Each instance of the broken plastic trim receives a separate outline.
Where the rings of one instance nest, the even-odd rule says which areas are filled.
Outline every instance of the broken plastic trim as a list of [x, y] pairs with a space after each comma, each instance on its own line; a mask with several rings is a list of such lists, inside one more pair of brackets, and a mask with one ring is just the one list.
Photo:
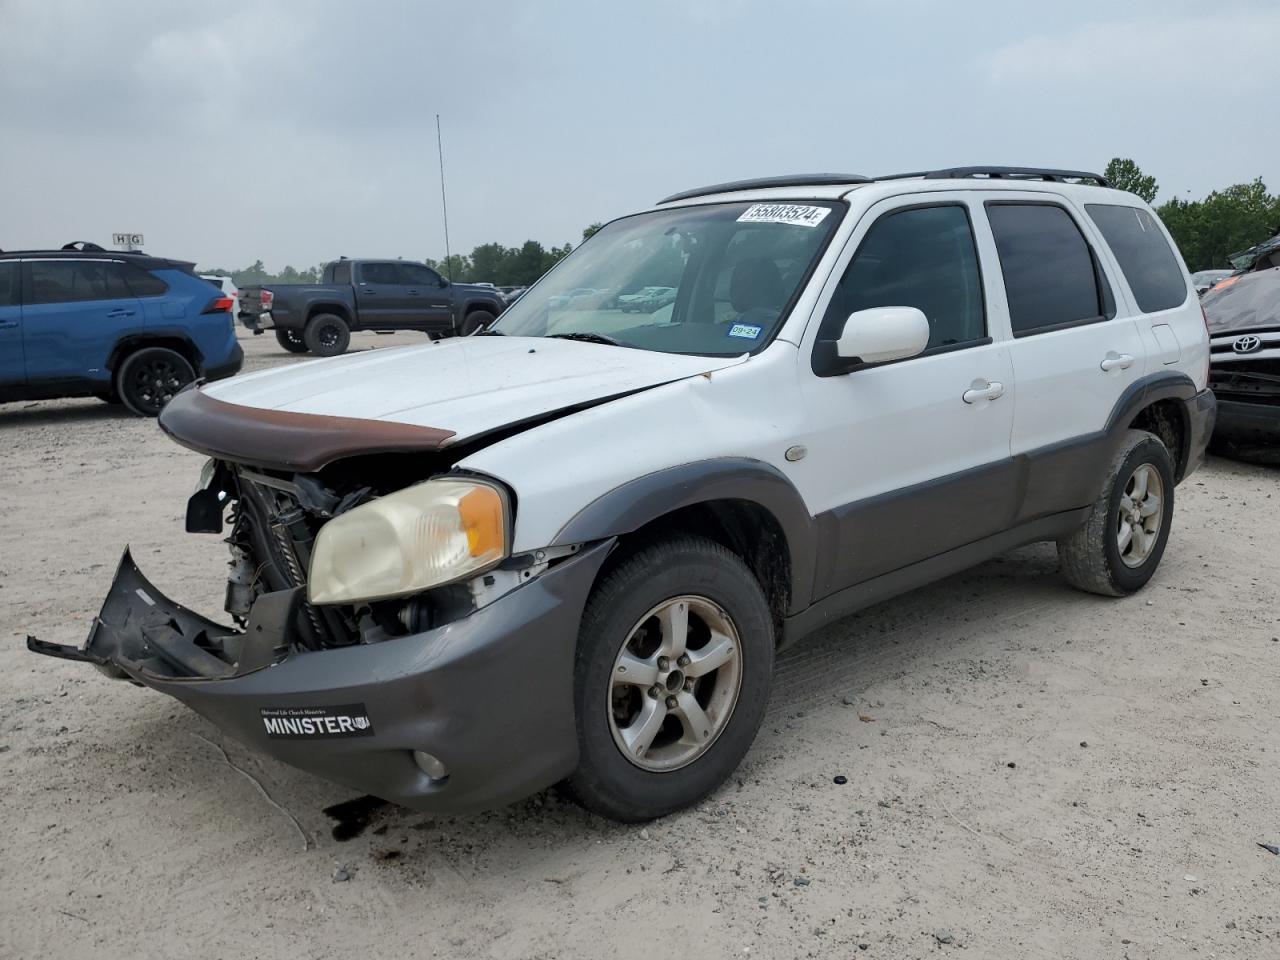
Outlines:
[[110, 590], [82, 648], [45, 642], [29, 636], [26, 643], [30, 652], [121, 669], [129, 676], [144, 680], [210, 680], [242, 676], [278, 662], [288, 653], [288, 633], [302, 596], [301, 587], [261, 595], [253, 605], [244, 632], [214, 622], [165, 597], [141, 573], [126, 546]]

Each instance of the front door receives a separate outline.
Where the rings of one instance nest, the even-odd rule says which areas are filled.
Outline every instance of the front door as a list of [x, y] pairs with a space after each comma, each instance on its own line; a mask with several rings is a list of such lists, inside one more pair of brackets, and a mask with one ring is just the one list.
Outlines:
[[20, 292], [20, 263], [16, 261], [0, 261], [0, 401], [8, 396], [19, 397], [25, 381], [24, 350], [22, 340], [22, 312]]
[[406, 282], [411, 305], [414, 328], [432, 330], [453, 330], [454, 320], [452, 308], [453, 301], [447, 282], [437, 273], [424, 265], [413, 263], [401, 263], [400, 268]]
[[1015, 198], [1006, 193], [987, 195], [984, 206], [997, 251], [1013, 341], [1011, 349], [1018, 386], [1010, 451], [1026, 464], [1026, 488], [1018, 519], [1024, 521], [1088, 505], [1096, 499], [1108, 456], [1104, 432], [1114, 408], [1126, 390], [1144, 375], [1146, 352], [1134, 317], [1118, 315], [1111, 283], [1088, 222], [1061, 202], [1046, 202], [1041, 194]]
[[868, 211], [849, 245], [856, 249], [831, 293], [816, 337], [836, 340], [850, 313], [878, 306], [912, 306], [925, 313], [932, 331], [925, 351], [915, 358], [869, 366], [836, 376], [815, 376], [808, 351], [801, 351], [801, 378], [809, 420], [814, 426], [807, 443], [805, 499], [816, 506], [820, 543], [814, 600], [1001, 531], [1010, 524], [1015, 506], [1016, 479], [1008, 448], [1013, 417], [1013, 372], [1005, 330], [991, 322], [983, 285], [980, 250], [972, 224], [973, 213], [964, 194], [936, 194], [923, 206], [918, 196], [881, 202]]
[[382, 262], [365, 262], [358, 265], [359, 278], [355, 287], [360, 326], [370, 329], [393, 329], [412, 324], [413, 304], [399, 263], [394, 261]]

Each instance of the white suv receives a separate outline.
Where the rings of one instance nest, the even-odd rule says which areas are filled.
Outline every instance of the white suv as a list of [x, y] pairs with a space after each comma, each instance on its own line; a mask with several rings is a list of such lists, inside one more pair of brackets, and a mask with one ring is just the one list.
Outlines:
[[[973, 167], [892, 177], [804, 176], [727, 184], [675, 195], [651, 210], [610, 222], [525, 294], [485, 334], [259, 372], [184, 392], [166, 407], [159, 424], [177, 441], [212, 457], [187, 511], [188, 530], [230, 533], [229, 627], [166, 600], [126, 557], [84, 647], [29, 641], [35, 651], [85, 660], [179, 698], [250, 745], [331, 779], [406, 805], [445, 811], [494, 806], [563, 780], [588, 807], [624, 821], [652, 818], [696, 801], [722, 782], [749, 748], [765, 708], [776, 650], [830, 620], [1032, 541], [1057, 540], [1065, 578], [1085, 590], [1120, 597], [1143, 587], [1159, 563], [1171, 531], [1174, 487], [1201, 462], [1216, 408], [1207, 387], [1208, 339], [1194, 287], [1165, 230], [1144, 202], [1085, 172]], [[568, 302], [571, 291], [672, 287], [675, 300], [645, 316]]]

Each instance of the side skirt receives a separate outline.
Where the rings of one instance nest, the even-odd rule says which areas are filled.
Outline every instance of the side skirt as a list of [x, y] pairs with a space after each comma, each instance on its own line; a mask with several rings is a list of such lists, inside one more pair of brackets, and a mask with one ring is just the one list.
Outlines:
[[803, 611], [786, 619], [780, 649], [787, 647], [818, 629], [867, 607], [962, 571], [1015, 548], [1034, 542], [1059, 539], [1069, 534], [1086, 522], [1091, 507], [1088, 506], [1040, 518], [852, 586], [815, 603]]

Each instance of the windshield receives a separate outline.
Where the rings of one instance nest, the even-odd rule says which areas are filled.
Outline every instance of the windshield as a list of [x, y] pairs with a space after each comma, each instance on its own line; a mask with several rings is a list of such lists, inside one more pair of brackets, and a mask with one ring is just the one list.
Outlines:
[[514, 336], [567, 336], [662, 352], [707, 355], [737, 355], [757, 349], [769, 341], [784, 318], [784, 314], [841, 219], [843, 204], [812, 201], [805, 203], [726, 203], [650, 212], [611, 222], [565, 259], [501, 316], [490, 332]]

